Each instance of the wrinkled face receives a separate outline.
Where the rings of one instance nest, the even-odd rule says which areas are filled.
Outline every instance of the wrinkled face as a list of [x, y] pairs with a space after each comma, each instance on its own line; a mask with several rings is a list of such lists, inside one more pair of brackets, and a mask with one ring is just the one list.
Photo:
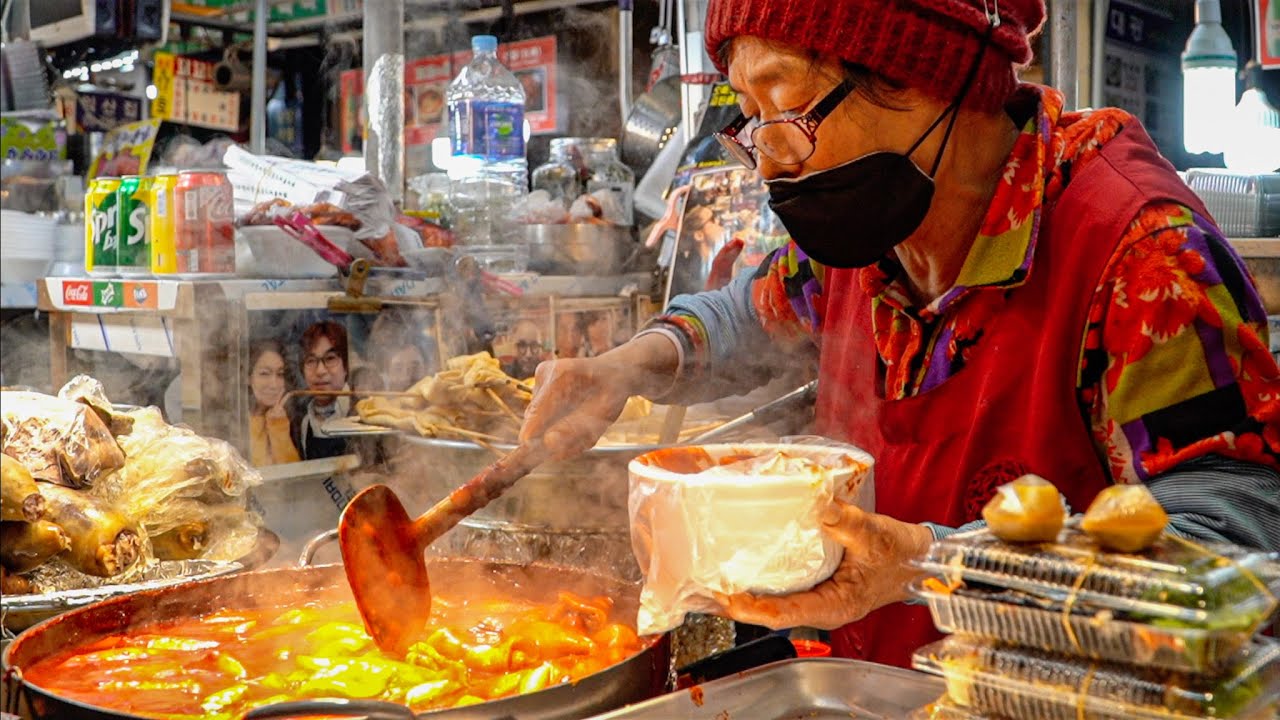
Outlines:
[[[745, 36], [733, 39], [729, 55], [729, 81], [739, 96], [739, 105], [743, 115], [758, 122], [798, 118], [808, 112], [841, 83], [845, 73], [835, 58], [818, 59], [775, 42]], [[818, 170], [827, 169], [878, 150], [906, 151], [936, 117], [933, 107], [916, 107], [912, 102], [912, 91], [891, 92], [893, 108], [880, 107], [855, 90], [817, 126], [811, 154], [799, 164], [782, 164], [764, 153], [756, 152], [757, 171], [765, 180], [802, 176]], [[918, 164], [925, 158], [932, 158], [939, 133], [933, 133], [912, 156]], [[797, 151], [800, 156], [806, 154], [808, 146]], [[743, 144], [751, 144], [750, 138], [743, 137]]]
[[[306, 352], [303, 359], [303, 373], [309, 389], [316, 390], [340, 390], [345, 386], [347, 378], [345, 360], [334, 349], [332, 344], [328, 338], [320, 337]], [[336, 399], [332, 396], [320, 396], [313, 399], [317, 405], [328, 405]]]
[[260, 355], [250, 372], [249, 382], [251, 391], [257, 404], [261, 407], [269, 408], [277, 404], [284, 395], [286, 384], [285, 363], [283, 358], [277, 353], [273, 351], [264, 351]]

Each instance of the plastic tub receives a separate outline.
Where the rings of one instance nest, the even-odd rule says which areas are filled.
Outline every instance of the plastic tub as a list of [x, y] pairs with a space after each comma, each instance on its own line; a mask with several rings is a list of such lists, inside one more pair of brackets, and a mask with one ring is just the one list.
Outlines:
[[836, 497], [871, 510], [873, 459], [867, 453], [848, 445], [725, 444], [666, 448], [647, 453], [629, 462], [629, 509], [633, 548], [646, 579], [641, 601], [640, 624], [642, 633], [664, 631], [679, 624], [686, 612], [716, 612], [714, 594], [743, 592], [783, 594], [809, 589], [832, 574], [842, 558], [843, 546], [823, 533], [819, 517], [822, 509]]
[[1280, 642], [1259, 640], [1247, 648], [1225, 674], [1217, 677], [1148, 671], [993, 644], [954, 636], [919, 649], [912, 658], [915, 668], [945, 678], [949, 702], [978, 714], [1042, 720], [1179, 720], [1204, 717], [1225, 718], [1263, 714], [1275, 706], [1280, 696]]

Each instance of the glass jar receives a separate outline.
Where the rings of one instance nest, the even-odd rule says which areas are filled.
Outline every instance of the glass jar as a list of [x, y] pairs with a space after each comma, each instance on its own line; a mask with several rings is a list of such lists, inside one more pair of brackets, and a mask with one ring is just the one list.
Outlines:
[[633, 200], [635, 184], [634, 172], [619, 159], [617, 141], [612, 138], [592, 138], [585, 146], [586, 165], [590, 173], [585, 184], [585, 192], [598, 195], [602, 190], [612, 194], [616, 205], [616, 211], [606, 207], [606, 219], [618, 225], [629, 226], [633, 223]]
[[532, 190], [545, 190], [553, 200], [561, 200], [566, 208], [584, 192], [586, 177], [588, 173], [581, 148], [582, 144], [588, 142], [589, 138], [557, 138], [550, 141], [550, 159], [534, 170], [531, 179]]
[[619, 159], [617, 139], [609, 138], [555, 138], [550, 143], [550, 160], [533, 171], [532, 189], [546, 191], [553, 199], [561, 200], [568, 209], [584, 194], [596, 194], [599, 201], [602, 191], [612, 195], [612, 202], [601, 202], [604, 219], [615, 224], [629, 226], [633, 221], [633, 203], [635, 180], [633, 171]]

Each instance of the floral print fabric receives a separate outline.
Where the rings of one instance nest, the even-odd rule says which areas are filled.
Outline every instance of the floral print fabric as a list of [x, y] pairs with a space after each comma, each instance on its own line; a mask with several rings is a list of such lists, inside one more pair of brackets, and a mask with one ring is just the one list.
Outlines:
[[[1265, 311], [1248, 271], [1212, 222], [1181, 205], [1153, 201], [1141, 210], [1121, 239], [1093, 296], [1087, 328], [1082, 328], [1077, 394], [1101, 457], [1105, 458], [1114, 482], [1139, 482], [1191, 459], [1212, 453], [1280, 468], [1280, 371], [1268, 349]], [[1027, 119], [1009, 157], [986, 216], [953, 288], [923, 307], [913, 306], [894, 255], [858, 273], [861, 287], [870, 301], [885, 398], [906, 398], [932, 389], [964, 369], [966, 354], [982, 341], [983, 326], [1002, 303], [1004, 290], [1022, 284], [1033, 269], [1042, 208], [1057, 199], [1073, 178], [1124, 125], [1139, 121], [1119, 109], [1063, 113], [1061, 94], [1049, 88], [1024, 84], [1009, 108], [1024, 107]], [[763, 328], [777, 343], [792, 344], [821, 326], [823, 269], [790, 244], [773, 254], [755, 274], [751, 290], [752, 304]], [[681, 332], [691, 355], [685, 358], [686, 372], [701, 372], [707, 365], [708, 330], [692, 316], [676, 312], [659, 320]]]

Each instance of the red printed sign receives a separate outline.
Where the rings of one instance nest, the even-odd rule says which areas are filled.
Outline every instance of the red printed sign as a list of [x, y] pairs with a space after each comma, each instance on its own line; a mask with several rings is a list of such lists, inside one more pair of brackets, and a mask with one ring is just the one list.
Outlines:
[[1280, 0], [1259, 0], [1255, 5], [1256, 18], [1253, 24], [1257, 31], [1257, 39], [1258, 59], [1262, 67], [1268, 69], [1280, 68]]
[[64, 281], [62, 285], [63, 293], [63, 304], [69, 306], [91, 306], [93, 303], [92, 281]]

